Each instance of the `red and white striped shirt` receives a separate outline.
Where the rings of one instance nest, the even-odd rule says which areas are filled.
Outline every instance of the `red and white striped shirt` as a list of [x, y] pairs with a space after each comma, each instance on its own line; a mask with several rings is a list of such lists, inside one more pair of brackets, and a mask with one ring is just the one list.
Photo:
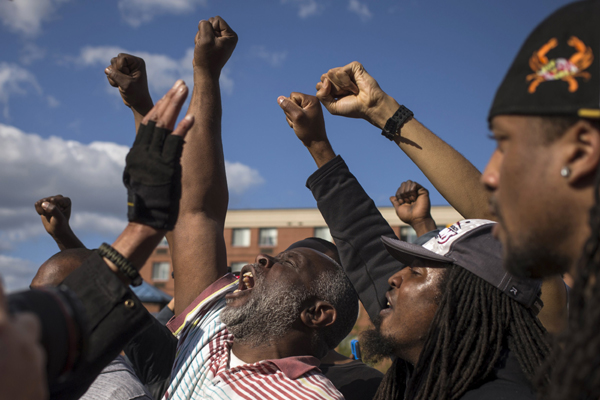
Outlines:
[[256, 363], [229, 368], [233, 336], [229, 334], [219, 316], [225, 304], [224, 296], [238, 287], [237, 277], [228, 274], [208, 287], [183, 313], [175, 318], [167, 325], [179, 339], [177, 354], [172, 373], [172, 380], [164, 398], [181, 400], [196, 399], [239, 399], [340, 400], [344, 397], [318, 369], [319, 360], [311, 356], [302, 356], [260, 361]]

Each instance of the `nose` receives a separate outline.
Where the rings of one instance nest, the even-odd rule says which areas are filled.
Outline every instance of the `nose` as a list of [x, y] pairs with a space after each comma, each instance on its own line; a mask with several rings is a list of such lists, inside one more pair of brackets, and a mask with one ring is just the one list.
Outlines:
[[262, 254], [260, 254], [256, 257], [255, 262], [256, 264], [261, 266], [262, 267], [267, 268], [271, 268], [274, 264], [275, 263], [273, 258], [268, 255]]
[[403, 279], [403, 271], [407, 269], [408, 268], [403, 268], [403, 269], [399, 271], [393, 275], [388, 279], [388, 284], [393, 288], [398, 288], [401, 286]]
[[495, 150], [490, 159], [481, 177], [481, 182], [485, 187], [489, 191], [494, 191], [498, 188], [499, 178], [499, 168], [501, 163], [502, 155], [499, 150]]

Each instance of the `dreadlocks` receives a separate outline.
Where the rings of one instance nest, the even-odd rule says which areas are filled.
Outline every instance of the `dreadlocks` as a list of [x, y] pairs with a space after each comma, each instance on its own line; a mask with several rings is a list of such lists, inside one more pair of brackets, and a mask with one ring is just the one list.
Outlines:
[[406, 392], [406, 399], [423, 400], [434, 399], [438, 400], [457, 399], [475, 385], [483, 381], [493, 370], [506, 354], [502, 351], [507, 346], [516, 356], [523, 372], [529, 380], [533, 379], [535, 370], [540, 366], [550, 350], [543, 326], [531, 311], [510, 298], [494, 287], [463, 268], [453, 266], [448, 268], [441, 284], [442, 297], [414, 372], [407, 384], [407, 363], [397, 358], [386, 374], [374, 399], [379, 400], [403, 399]]
[[570, 305], [570, 327], [559, 339], [559, 345], [555, 346], [555, 350], [543, 370], [546, 374], [551, 369], [550, 383], [546, 389], [539, 383], [542, 388], [543, 398], [551, 400], [573, 400], [596, 399], [600, 398], [600, 334], [598, 330], [600, 325], [600, 176], [600, 167], [596, 174], [595, 191], [595, 204], [590, 213], [591, 234], [585, 246], [583, 255], [579, 264], [573, 289], [573, 295]]

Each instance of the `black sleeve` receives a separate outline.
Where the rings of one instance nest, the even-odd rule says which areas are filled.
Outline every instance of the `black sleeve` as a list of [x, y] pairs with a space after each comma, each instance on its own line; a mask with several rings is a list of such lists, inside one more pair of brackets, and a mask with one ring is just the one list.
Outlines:
[[137, 334], [147, 328], [154, 320], [135, 295], [108, 267], [98, 253], [94, 252], [80, 267], [66, 278], [63, 284], [70, 289], [83, 305], [86, 312], [88, 339], [78, 362], [65, 381], [50, 387], [50, 399], [77, 399], [82, 396], [104, 367], [114, 360], [127, 343]]
[[[148, 329], [137, 335], [125, 346], [124, 351], [131, 363], [137, 375], [143, 384], [148, 388], [155, 399], [162, 398], [170, 382], [171, 372], [175, 358], [177, 345], [177, 340], [168, 328], [156, 316]], [[160, 315], [164, 316], [166, 312], [161, 311]], [[171, 318], [174, 313], [170, 312]]]
[[375, 205], [352, 174], [341, 157], [337, 156], [319, 169], [308, 179], [307, 186], [317, 201], [317, 205], [329, 228], [338, 248], [343, 268], [351, 281], [371, 319], [377, 316], [386, 303], [385, 293], [389, 289], [388, 278], [404, 266], [393, 258], [386, 250], [380, 238], [382, 236], [396, 238], [395, 233], [380, 213]]

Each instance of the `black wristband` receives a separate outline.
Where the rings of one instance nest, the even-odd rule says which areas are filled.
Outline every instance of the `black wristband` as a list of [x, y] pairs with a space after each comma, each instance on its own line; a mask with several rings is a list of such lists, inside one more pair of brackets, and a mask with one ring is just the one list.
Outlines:
[[142, 284], [142, 279], [137, 270], [133, 266], [129, 260], [122, 255], [110, 245], [104, 242], [98, 249], [99, 255], [106, 258], [112, 262], [118, 267], [120, 272], [126, 276], [131, 282], [131, 286], [138, 286]]
[[414, 115], [412, 111], [407, 108], [403, 105], [400, 105], [399, 109], [395, 112], [393, 116], [388, 119], [385, 126], [382, 131], [382, 135], [389, 139], [392, 142], [396, 136], [399, 135], [400, 130], [405, 123], [412, 119]]

